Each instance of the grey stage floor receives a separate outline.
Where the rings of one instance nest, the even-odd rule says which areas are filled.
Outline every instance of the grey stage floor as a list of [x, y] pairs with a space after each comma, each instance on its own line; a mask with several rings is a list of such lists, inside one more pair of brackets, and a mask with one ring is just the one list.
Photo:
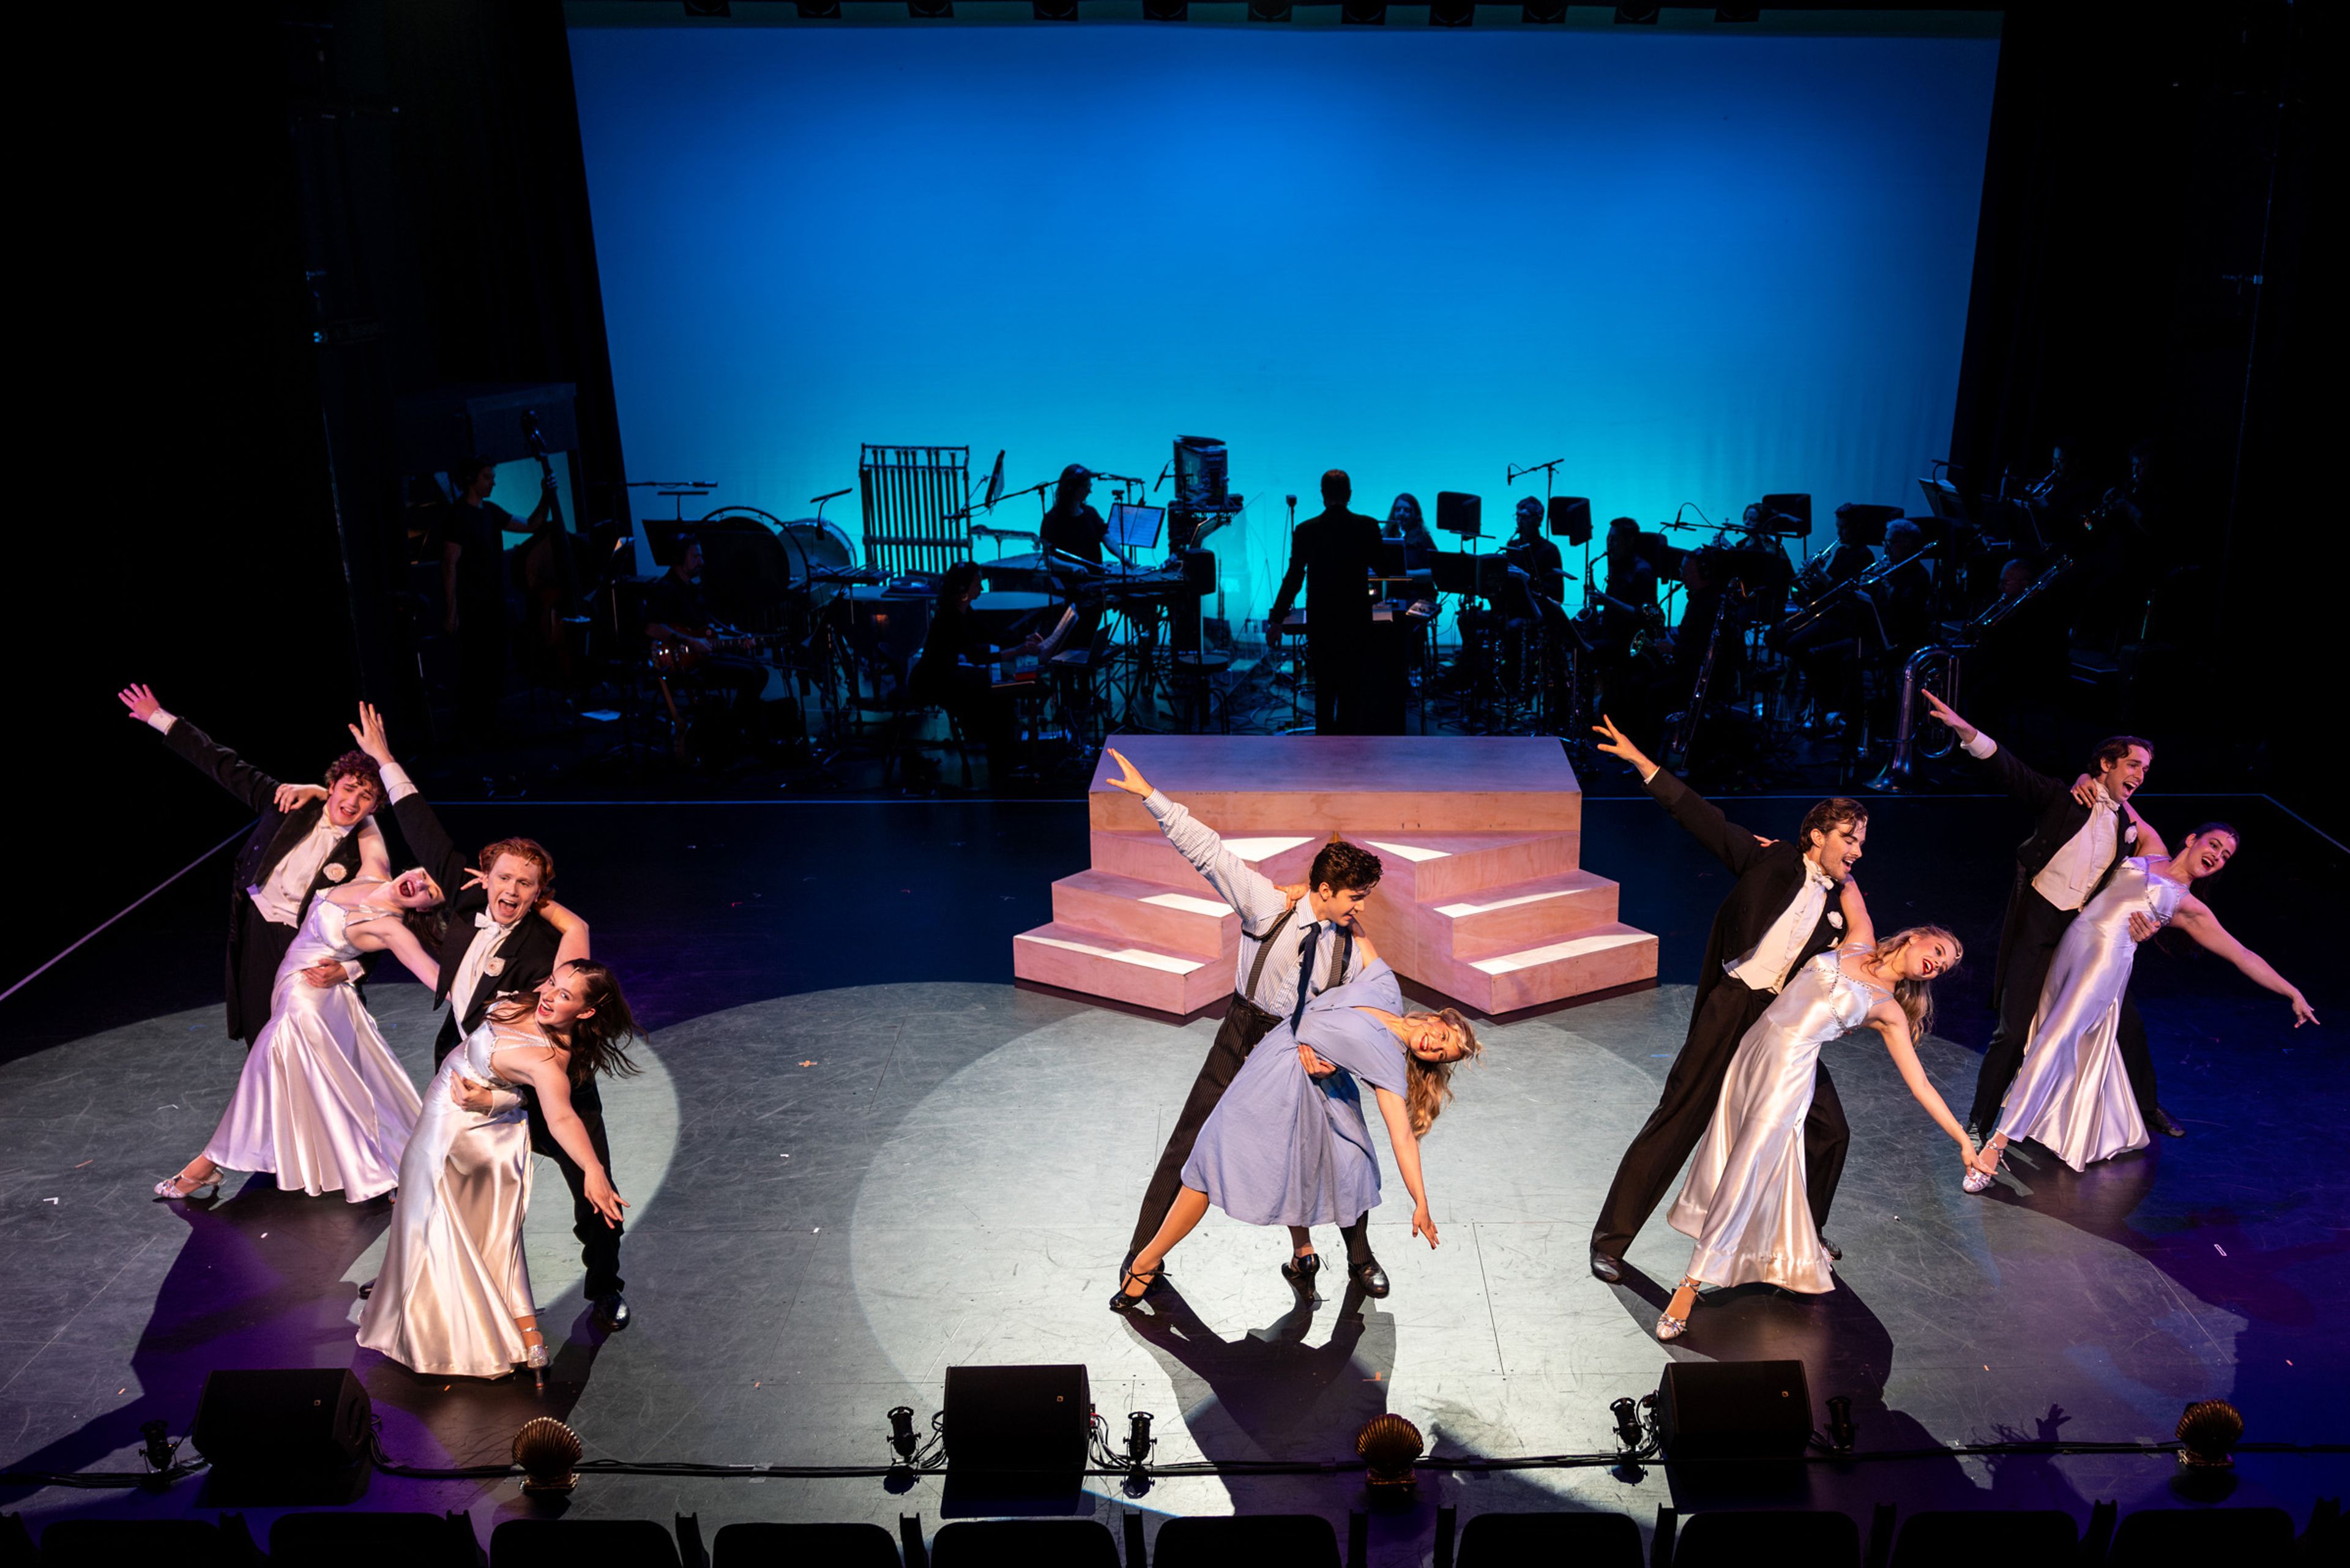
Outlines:
[[[1211, 1034], [999, 985], [937, 982], [823, 991], [733, 1008], [662, 1029], [644, 1076], [608, 1091], [619, 1186], [635, 1203], [625, 1258], [638, 1325], [601, 1344], [584, 1315], [560, 1201], [535, 1212], [532, 1269], [549, 1323], [569, 1332], [547, 1404], [579, 1429], [593, 1458], [794, 1464], [882, 1463], [888, 1407], [934, 1411], [951, 1364], [1082, 1362], [1115, 1432], [1132, 1408], [1157, 1414], [1161, 1459], [1345, 1459], [1366, 1416], [1394, 1409], [1419, 1422], [1438, 1455], [1503, 1456], [1607, 1449], [1609, 1400], [1654, 1389], [1665, 1359], [1801, 1355], [1816, 1397], [1852, 1396], [1865, 1450], [2055, 1434], [2095, 1440], [2166, 1439], [2183, 1403], [2281, 1377], [2340, 1382], [2348, 1356], [2328, 1322], [2341, 1281], [2334, 1199], [2240, 1191], [2226, 1228], [2291, 1336], [2262, 1333], [2253, 1377], [2245, 1302], [2196, 1284], [2230, 1242], [2195, 1233], [2177, 1263], [2144, 1210], [2171, 1144], [2079, 1177], [2027, 1160], [1991, 1199], [1962, 1195], [1956, 1158], [1866, 1033], [1830, 1048], [1855, 1139], [1831, 1232], [1846, 1251], [1836, 1293], [1807, 1300], [1756, 1288], [1710, 1303], [1670, 1353], [1649, 1334], [1663, 1293], [1643, 1280], [1609, 1289], [1583, 1266], [1591, 1211], [1679, 1043], [1690, 992], [1677, 985], [1487, 1031], [1489, 1050], [1426, 1147], [1440, 1251], [1413, 1241], [1393, 1174], [1373, 1235], [1396, 1289], [1351, 1316], [1336, 1294], [1305, 1312], [1275, 1272], [1282, 1240], [1213, 1215], [1174, 1258], [1181, 1299], [1147, 1320], [1104, 1310], [1140, 1184]], [[351, 1345], [356, 1285], [371, 1275], [387, 1210], [279, 1195], [261, 1178], [208, 1205], [158, 1204], [146, 1189], [198, 1147], [229, 1092], [236, 1061], [208, 1009], [119, 1028], [0, 1066], [0, 1251], [9, 1275], [0, 1328], [0, 1456], [39, 1469], [131, 1468], [138, 1421], [158, 1416], [184, 1431], [203, 1372], [214, 1366], [354, 1365], [378, 1403], [389, 1452], [416, 1465], [500, 1460], [517, 1421], [543, 1407], [524, 1387], [416, 1377]], [[2169, 1465], [2159, 1459], [1947, 1459], [1812, 1469], [1784, 1502], [1904, 1507], [2168, 1502]], [[856, 1519], [941, 1514], [940, 1483], [595, 1478], [568, 1504], [583, 1515]], [[1650, 1517], [1677, 1482], [1594, 1469], [1453, 1477], [1437, 1470], [1419, 1505], [1374, 1519], [1374, 1562], [1424, 1562], [1433, 1509], [1590, 1507]], [[1358, 1478], [1163, 1480], [1131, 1500], [1106, 1483], [1094, 1506], [1170, 1513], [1359, 1506]], [[376, 1479], [364, 1506], [471, 1509], [481, 1530], [527, 1508], [514, 1485]], [[2248, 1458], [2235, 1501], [2305, 1508], [2343, 1481], [2339, 1459]], [[197, 1482], [161, 1494], [15, 1493], [36, 1522], [83, 1511], [205, 1512]], [[420, 1083], [427, 1075], [427, 1018], [418, 987], [383, 984], [373, 1002]], [[2227, 1139], [2317, 1137], [2282, 1108], [2234, 1127], [2199, 1125], [2198, 1153], [2224, 1166]], [[1630, 1255], [1655, 1280], [1676, 1277], [1688, 1243], [1655, 1220]], [[1976, 1056], [1938, 1039], [1923, 1054], [1939, 1085], [1961, 1104]], [[2332, 1417], [2287, 1411], [2252, 1437], [2320, 1441]]]

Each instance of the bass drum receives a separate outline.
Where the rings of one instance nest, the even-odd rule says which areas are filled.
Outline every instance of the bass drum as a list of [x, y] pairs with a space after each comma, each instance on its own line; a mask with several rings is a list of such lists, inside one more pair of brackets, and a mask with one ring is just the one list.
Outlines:
[[837, 524], [827, 519], [809, 518], [781, 524], [779, 533], [791, 559], [794, 583], [808, 587], [812, 610], [821, 612], [847, 585], [810, 580], [811, 574], [849, 570], [857, 566], [857, 556], [848, 535]]

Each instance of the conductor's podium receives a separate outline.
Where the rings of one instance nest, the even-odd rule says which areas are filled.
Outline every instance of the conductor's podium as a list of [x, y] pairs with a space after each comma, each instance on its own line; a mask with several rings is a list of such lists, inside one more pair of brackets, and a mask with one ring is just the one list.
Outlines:
[[[1579, 868], [1581, 789], [1558, 741], [1541, 737], [1257, 737], [1122, 735], [1109, 740], [1149, 782], [1222, 835], [1228, 848], [1280, 884], [1305, 882], [1315, 854], [1335, 835], [1376, 852], [1385, 873], [1363, 916], [1363, 929], [1399, 975], [1490, 1016], [1655, 979], [1658, 939], [1617, 921], [1617, 885]], [[1181, 1016], [1213, 1002], [1232, 990], [1241, 936], [1239, 917], [1167, 842], [1140, 800], [1114, 787], [1117, 766], [1104, 754], [1088, 790], [1091, 867], [1054, 884], [1052, 923], [1014, 937], [1014, 974], [1024, 980]]]

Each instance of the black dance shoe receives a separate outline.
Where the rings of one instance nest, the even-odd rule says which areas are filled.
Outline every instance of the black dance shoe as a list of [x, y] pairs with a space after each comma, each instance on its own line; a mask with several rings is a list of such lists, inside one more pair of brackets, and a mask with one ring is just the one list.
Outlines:
[[1309, 1252], [1296, 1257], [1281, 1266], [1281, 1272], [1285, 1280], [1297, 1291], [1311, 1293], [1315, 1288], [1315, 1282], [1322, 1264], [1317, 1252]]
[[1840, 1262], [1844, 1255], [1840, 1247], [1822, 1234], [1820, 1238], [1822, 1249], [1832, 1262]]
[[1620, 1282], [1622, 1272], [1621, 1261], [1596, 1250], [1590, 1253], [1590, 1271], [1596, 1278], [1611, 1284]]
[[[1107, 1303], [1111, 1311], [1123, 1314], [1140, 1305], [1159, 1282], [1163, 1270], [1139, 1272], [1128, 1268], [1122, 1271], [1120, 1285]], [[1129, 1293], [1128, 1286], [1139, 1281], [1145, 1288], [1139, 1293]]]
[[1374, 1299], [1384, 1299], [1389, 1294], [1391, 1287], [1388, 1277], [1374, 1257], [1350, 1268], [1350, 1275], [1355, 1283], [1360, 1287], [1366, 1296]]
[[2149, 1122], [2154, 1130], [2167, 1137], [2182, 1137], [2186, 1135], [2186, 1129], [2164, 1108], [2158, 1106]]
[[629, 1307], [621, 1294], [617, 1293], [596, 1299], [593, 1304], [593, 1321], [598, 1329], [608, 1334], [626, 1331], [632, 1320]]

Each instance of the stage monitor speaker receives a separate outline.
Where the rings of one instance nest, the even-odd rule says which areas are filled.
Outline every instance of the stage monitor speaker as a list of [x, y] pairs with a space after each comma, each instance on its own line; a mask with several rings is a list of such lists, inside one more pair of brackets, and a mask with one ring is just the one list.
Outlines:
[[1464, 537], [1482, 537], [1482, 497], [1474, 493], [1439, 492], [1437, 499], [1437, 526], [1440, 530]]
[[1566, 537], [1571, 545], [1580, 546], [1589, 543], [1594, 534], [1589, 498], [1575, 496], [1552, 496], [1548, 503], [1548, 530], [1553, 535]]
[[1900, 506], [1847, 502], [1835, 509], [1839, 535], [1850, 542], [1877, 546], [1883, 545], [1887, 526], [1891, 521], [1904, 514]]
[[1087, 1368], [1082, 1365], [1055, 1365], [949, 1367], [945, 1375], [943, 1397], [943, 1438], [950, 1470], [1045, 1474], [1082, 1470], [1086, 1463], [1092, 1410]]
[[1813, 1428], [1813, 1413], [1804, 1366], [1799, 1359], [1719, 1363], [1677, 1362], [1666, 1366], [1658, 1396], [1658, 1427], [1664, 1452], [1675, 1459], [1726, 1458], [1793, 1457], [1802, 1454]]
[[208, 1375], [200, 1393], [190, 1439], [217, 1475], [261, 1480], [277, 1476], [316, 1477], [345, 1471], [366, 1457], [373, 1411], [368, 1393], [348, 1368], [297, 1369], [216, 1370]]

